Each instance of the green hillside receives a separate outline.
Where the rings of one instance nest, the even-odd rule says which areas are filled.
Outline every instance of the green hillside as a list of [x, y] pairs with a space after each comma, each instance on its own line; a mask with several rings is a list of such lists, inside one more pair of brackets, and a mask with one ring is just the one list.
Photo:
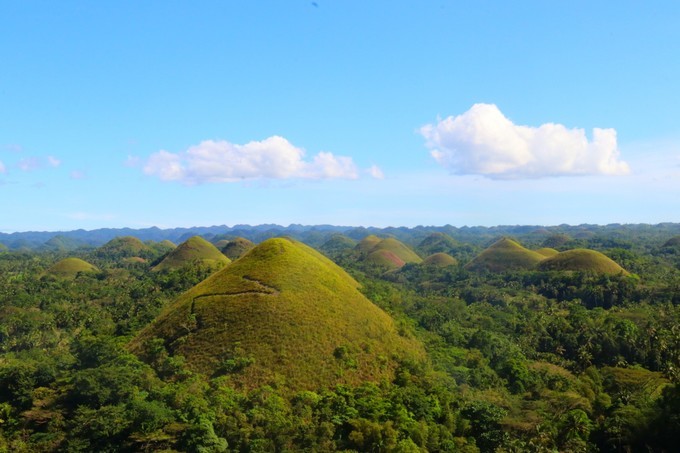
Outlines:
[[393, 238], [387, 238], [382, 240], [374, 247], [372, 251], [381, 250], [387, 251], [392, 253], [398, 257], [406, 263], [419, 263], [423, 260], [414, 251], [398, 240]]
[[329, 256], [333, 257], [349, 251], [353, 249], [357, 246], [357, 242], [350, 238], [341, 234], [335, 234], [323, 244], [320, 248], [321, 251]]
[[122, 236], [113, 239], [97, 249], [97, 255], [101, 257], [112, 259], [116, 259], [139, 256], [145, 258], [153, 254], [153, 250], [147, 245], [137, 238], [132, 236]]
[[368, 235], [357, 244], [355, 249], [360, 252], [365, 253], [369, 253], [376, 245], [380, 243], [382, 239], [374, 235]]
[[663, 245], [663, 247], [675, 248], [676, 247], [680, 246], [680, 236], [674, 236], [666, 241]]
[[629, 274], [621, 266], [603, 254], [594, 250], [584, 249], [574, 249], [562, 252], [547, 259], [540, 263], [539, 268], [543, 270], [578, 271], [588, 271], [607, 274]]
[[502, 272], [514, 270], [523, 270], [532, 269], [536, 267], [538, 263], [545, 259], [544, 255], [525, 248], [517, 242], [508, 238], [503, 238], [486, 249], [466, 265], [466, 269], [474, 271], [479, 271]]
[[292, 390], [329, 387], [339, 383], [358, 383], [365, 380], [378, 380], [391, 378], [395, 364], [393, 357], [421, 358], [421, 345], [399, 335], [392, 319], [358, 292], [358, 283], [343, 270], [318, 252], [303, 244], [287, 238], [276, 238], [265, 241], [226, 268], [214, 274], [181, 296], [133, 340], [129, 347], [136, 353], [143, 355], [145, 341], [161, 337], [170, 353], [184, 355], [190, 368], [210, 375], [229, 374], [236, 385], [250, 388], [272, 382]]
[[58, 278], [69, 279], [75, 278], [80, 273], [97, 272], [98, 270], [95, 266], [81, 259], [73, 257], [69, 257], [59, 261], [50, 267], [45, 272], [45, 274]]
[[243, 255], [250, 250], [256, 246], [252, 241], [241, 237], [239, 237], [232, 240], [228, 241], [225, 245], [220, 248], [221, 252], [231, 260], [235, 260], [239, 258]]
[[435, 253], [429, 256], [423, 260], [422, 264], [427, 266], [442, 267], [453, 266], [458, 264], [458, 261], [450, 255], [446, 253], [438, 252], [440, 253]]
[[391, 251], [387, 250], [375, 250], [366, 255], [365, 262], [390, 269], [396, 269], [400, 268], [406, 264], [404, 260], [403, 260]]
[[561, 253], [553, 248], [548, 247], [544, 247], [536, 250], [534, 250], [538, 253], [544, 256], [545, 257], [551, 257]]
[[200, 262], [207, 265], [218, 267], [228, 264], [231, 261], [213, 245], [209, 242], [199, 236], [193, 236], [168, 253], [162, 261], [151, 269], [155, 271], [160, 271], [178, 269], [192, 262]]
[[457, 241], [445, 233], [435, 232], [424, 238], [419, 244], [417, 248], [425, 256], [427, 256], [442, 252], [445, 253], [450, 253], [460, 245]]

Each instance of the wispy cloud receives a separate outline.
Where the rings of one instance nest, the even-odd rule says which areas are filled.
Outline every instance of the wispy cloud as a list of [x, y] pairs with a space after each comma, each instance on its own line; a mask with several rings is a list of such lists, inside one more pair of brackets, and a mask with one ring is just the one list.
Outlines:
[[627, 163], [620, 160], [615, 129], [593, 128], [592, 142], [588, 140], [584, 130], [579, 128], [569, 129], [561, 124], [547, 123], [537, 127], [516, 125], [510, 120], [493, 104], [475, 104], [469, 111], [455, 117], [450, 116], [436, 123], [423, 126], [420, 130], [434, 159], [453, 174], [476, 174], [495, 179], [514, 179], [577, 175], [620, 175], [629, 173], [630, 169]]
[[178, 181], [189, 185], [214, 182], [230, 182], [259, 179], [358, 179], [359, 171], [351, 157], [337, 156], [330, 152], [320, 152], [305, 161], [305, 151], [279, 136], [273, 136], [261, 141], [254, 141], [241, 145], [223, 141], [206, 140], [179, 153], [173, 153], [163, 150], [156, 152], [149, 157], [143, 168], [145, 173], [165, 181]]
[[69, 175], [71, 179], [78, 180], [85, 179], [87, 176], [85, 172], [80, 170], [74, 170], [70, 172], [70, 175]]
[[372, 165], [367, 171], [370, 176], [375, 179], [383, 179], [386, 177], [385, 176], [382, 170], [376, 165]]
[[61, 166], [61, 160], [51, 155], [44, 158], [35, 156], [27, 157], [22, 159], [17, 163], [17, 167], [21, 170], [25, 172], [30, 172], [47, 166], [55, 168]]
[[23, 151], [24, 149], [22, 145], [16, 144], [3, 144], [5, 145], [0, 145], [0, 150], [18, 153]]
[[6, 168], [3, 162], [1, 160], [0, 163], [0, 174], [2, 174], [6, 173]]
[[21, 171], [29, 172], [38, 169], [41, 165], [40, 160], [36, 157], [29, 157], [20, 160], [17, 165]]

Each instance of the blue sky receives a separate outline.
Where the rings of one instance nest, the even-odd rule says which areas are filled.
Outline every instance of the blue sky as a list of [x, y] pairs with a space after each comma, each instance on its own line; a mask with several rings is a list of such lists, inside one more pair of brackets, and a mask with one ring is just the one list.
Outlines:
[[0, 1], [0, 231], [93, 229], [103, 227], [164, 227], [250, 223], [367, 225], [374, 226], [623, 223], [680, 222], [680, 2], [410, 1], [143, 1], [60, 2]]

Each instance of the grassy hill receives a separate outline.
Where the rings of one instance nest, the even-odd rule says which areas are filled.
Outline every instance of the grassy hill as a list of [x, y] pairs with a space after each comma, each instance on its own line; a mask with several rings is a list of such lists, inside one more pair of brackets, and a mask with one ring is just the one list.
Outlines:
[[192, 262], [200, 261], [201, 263], [212, 266], [219, 267], [228, 264], [231, 260], [224, 255], [212, 244], [198, 235], [188, 239], [167, 254], [152, 270], [158, 271], [178, 269]]
[[364, 253], [370, 253], [370, 251], [374, 249], [374, 247], [382, 241], [382, 239], [374, 235], [369, 235], [362, 239], [356, 246], [355, 250]]
[[375, 250], [366, 255], [365, 262], [382, 267], [390, 269], [397, 269], [402, 267], [407, 263], [403, 260], [394, 253], [388, 250]]
[[560, 252], [552, 248], [548, 247], [545, 247], [535, 250], [538, 253], [544, 256], [545, 257], [551, 257], [556, 255]]
[[423, 260], [422, 264], [428, 266], [442, 267], [453, 266], [457, 265], [458, 261], [450, 255], [446, 253], [438, 252], [440, 253], [435, 253], [429, 256]]
[[540, 263], [539, 268], [543, 270], [574, 271], [588, 271], [607, 274], [629, 274], [621, 266], [603, 254], [594, 250], [584, 249], [574, 249], [562, 252], [547, 259]]
[[417, 250], [424, 254], [422, 256], [427, 256], [442, 252], [451, 254], [460, 244], [448, 235], [440, 232], [435, 232], [424, 238], [418, 245]]
[[325, 242], [320, 248], [323, 253], [331, 257], [337, 256], [349, 251], [353, 249], [357, 246], [357, 242], [350, 238], [341, 234], [335, 234]]
[[81, 259], [73, 257], [69, 257], [59, 261], [50, 267], [45, 272], [45, 274], [58, 278], [67, 279], [75, 278], [79, 273], [98, 272], [98, 269], [93, 265]]
[[122, 236], [113, 239], [97, 249], [96, 254], [99, 256], [104, 258], [115, 259], [127, 258], [136, 256], [146, 258], [153, 255], [153, 250], [139, 239], [132, 236]]
[[680, 246], [680, 236], [674, 236], [666, 241], [663, 245], [663, 247], [675, 248]]
[[502, 272], [514, 270], [526, 270], [535, 268], [546, 257], [540, 253], [527, 249], [514, 240], [507, 238], [502, 238], [486, 249], [466, 265], [466, 269], [474, 271], [479, 271]]
[[221, 248], [221, 252], [231, 260], [235, 260], [239, 258], [243, 255], [250, 250], [256, 246], [252, 241], [244, 238], [239, 237], [229, 241]]
[[265, 241], [226, 268], [214, 274], [181, 296], [130, 343], [131, 350], [143, 356], [145, 341], [160, 337], [170, 352], [183, 355], [191, 369], [211, 375], [228, 374], [235, 385], [247, 388], [272, 383], [291, 390], [316, 389], [342, 383], [358, 383], [365, 380], [391, 379], [395, 365], [394, 357], [421, 359], [423, 353], [420, 345], [411, 339], [400, 336], [391, 317], [373, 304], [358, 291], [358, 283], [343, 270], [318, 252], [303, 244], [287, 238], [276, 238]]

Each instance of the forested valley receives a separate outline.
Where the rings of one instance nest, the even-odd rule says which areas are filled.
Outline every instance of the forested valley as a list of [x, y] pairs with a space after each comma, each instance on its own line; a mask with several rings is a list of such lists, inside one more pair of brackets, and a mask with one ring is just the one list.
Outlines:
[[[87, 241], [65, 235], [0, 244], [0, 451], [98, 451], [280, 452], [299, 451], [421, 452], [430, 451], [497, 452], [592, 452], [677, 451], [680, 437], [680, 224], [561, 227], [351, 229], [347, 228], [209, 230], [170, 238], [125, 236]], [[212, 313], [215, 306], [272, 300], [304, 293], [301, 321], [332, 326], [343, 308], [321, 306], [334, 288], [342, 288], [342, 298], [356, 299], [358, 317], [371, 312], [363, 297], [389, 315], [379, 324], [362, 326], [356, 335], [342, 328], [324, 340], [306, 333], [294, 322], [282, 326], [277, 312]], [[329, 342], [323, 357], [311, 357], [286, 346], [292, 344]], [[317, 383], [304, 362], [324, 365]], [[174, 326], [172, 306], [191, 310]], [[227, 316], [253, 317], [247, 330]], [[408, 352], [402, 355], [380, 342], [388, 338]], [[268, 271], [272, 259], [281, 259], [280, 268]], [[239, 341], [217, 341], [237, 332]], [[270, 344], [274, 330], [281, 346]]]

